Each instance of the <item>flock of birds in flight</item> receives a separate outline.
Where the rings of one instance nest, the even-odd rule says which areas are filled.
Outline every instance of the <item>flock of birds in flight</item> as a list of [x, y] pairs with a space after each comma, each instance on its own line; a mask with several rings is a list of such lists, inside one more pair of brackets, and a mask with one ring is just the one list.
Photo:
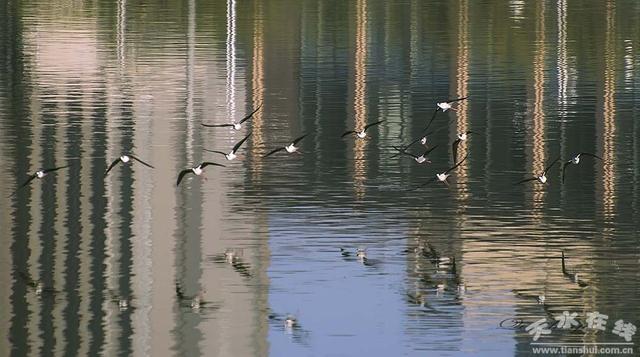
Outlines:
[[[391, 146], [395, 151], [392, 157], [403, 155], [410, 157], [418, 164], [431, 163], [429, 156], [439, 145], [429, 146], [427, 138], [435, 132], [428, 130], [439, 112], [455, 111], [457, 102], [468, 99], [464, 97], [436, 103], [436, 108], [421, 135], [407, 144]], [[451, 167], [442, 172], [436, 174], [429, 180], [415, 189], [421, 188], [434, 182], [441, 182], [447, 185], [452, 172], [466, 160], [469, 154], [458, 161], [458, 149], [474, 132], [466, 131], [457, 134], [451, 146], [453, 163]], [[176, 282], [176, 295], [180, 303], [196, 310], [206, 307], [215, 307], [212, 303], [204, 300], [202, 291], [193, 296], [186, 295], [180, 285]], [[430, 245], [427, 248], [416, 248], [416, 252], [434, 261], [439, 265], [452, 263], [451, 269], [456, 280], [458, 279], [454, 260], [440, 256]], [[187, 175], [202, 176], [205, 168], [212, 166], [226, 167], [225, 165], [210, 161], [205, 161], [196, 166], [182, 170], [178, 174], [176, 183], [178, 187]], [[272, 149], [265, 154], [265, 158], [283, 151], [289, 154], [301, 154], [298, 144], [309, 134], [303, 134], [287, 143]], [[10, 196], [13, 196], [36, 179], [42, 179], [59, 170], [70, 167], [65, 165], [57, 167], [41, 169], [29, 176]], [[122, 155], [111, 162], [105, 172], [105, 176], [119, 164], [132, 164], [136, 162], [149, 168], [154, 169], [152, 165], [129, 153]], [[205, 149], [204, 151], [223, 156], [228, 162], [238, 158], [238, 151], [252, 135], [251, 131], [235, 144], [229, 152]], [[539, 174], [517, 181], [515, 185], [536, 181], [544, 185], [548, 182], [547, 173], [560, 161], [559, 157], [554, 160]], [[358, 140], [368, 139], [368, 130], [386, 121], [378, 120], [362, 127], [344, 132], [342, 138], [352, 135]], [[602, 161], [601, 157], [591, 153], [580, 152], [562, 164], [562, 180], [564, 184], [567, 167], [580, 164], [583, 157], [591, 157]], [[244, 124], [262, 107], [260, 105], [239, 121], [222, 124], [201, 124], [205, 127], [229, 127], [235, 131], [241, 130]], [[270, 319], [284, 322], [285, 328], [300, 327], [295, 316], [290, 314], [283, 318], [275, 314], [270, 314]], [[248, 274], [238, 261], [237, 253], [228, 250], [224, 256], [224, 261], [234, 264], [243, 274]], [[55, 292], [51, 288], [47, 288], [39, 281], [31, 279], [28, 275], [23, 275], [29, 285], [35, 288], [38, 294], [47, 291]], [[586, 286], [585, 282], [578, 279], [578, 274], [568, 273], [565, 266], [564, 251], [562, 257], [562, 273], [582, 286]], [[372, 265], [374, 260], [368, 259], [363, 249], [358, 249], [353, 255], [365, 265]], [[128, 298], [119, 297], [112, 292], [112, 301], [116, 301], [121, 310], [127, 309], [130, 303]], [[424, 296], [407, 294], [409, 301], [427, 308]], [[408, 150], [418, 143], [423, 147], [416, 153]], [[352, 253], [341, 248], [341, 255], [345, 258], [351, 257]], [[465, 289], [464, 283], [457, 281], [458, 291], [463, 293]], [[540, 304], [545, 304], [544, 294], [535, 297]], [[444, 289], [444, 284], [438, 284], [437, 288], [439, 292]], [[525, 294], [516, 293], [520, 296], [531, 297]]]
[[[449, 110], [456, 111], [455, 104], [468, 98], [464, 97], [436, 103], [436, 108], [421, 135], [407, 145], [392, 146], [397, 152], [392, 156], [406, 155], [414, 159], [418, 164], [431, 163], [428, 155], [439, 146], [428, 147], [427, 137], [435, 133], [428, 131], [438, 112], [445, 112]], [[458, 161], [458, 147], [467, 140], [472, 131], [459, 132], [452, 144], [452, 150], [453, 162], [452, 166], [443, 172], [438, 173], [427, 182], [416, 188], [420, 188], [437, 181], [448, 185], [448, 179], [453, 171], [465, 161], [468, 155]], [[204, 173], [204, 169], [209, 166], [225, 167], [225, 165], [209, 161], [205, 161], [196, 166], [182, 170], [178, 174], [176, 186], [180, 185], [186, 175], [192, 174], [199, 177]], [[309, 135], [303, 134], [286, 144], [273, 149], [264, 155], [265, 158], [285, 150], [287, 154], [300, 153], [298, 143]], [[69, 165], [42, 169], [29, 176], [11, 196], [15, 195], [19, 190], [27, 186], [35, 179], [42, 179], [54, 172], [69, 167]], [[353, 135], [357, 141], [367, 139], [369, 129], [386, 121], [380, 120], [368, 124], [361, 128], [355, 128], [342, 134], [342, 138]], [[222, 155], [228, 161], [234, 160], [238, 157], [237, 153], [240, 148], [250, 137], [253, 133], [249, 132], [246, 136], [236, 143], [228, 153], [224, 151], [203, 149], [204, 151]], [[124, 154], [110, 163], [106, 171], [105, 176], [116, 166], [120, 163], [125, 164], [130, 164], [134, 161], [153, 169], [152, 165], [131, 154]], [[201, 124], [205, 127], [229, 127], [236, 131], [241, 130], [245, 122], [251, 119], [256, 112], [261, 109], [261, 105], [240, 120], [222, 124]], [[543, 184], [547, 183], [549, 170], [561, 159], [558, 157], [540, 173], [531, 177], [523, 179], [515, 183], [516, 185], [533, 181], [537, 181]], [[568, 166], [580, 164], [582, 157], [590, 157], [601, 160], [603, 158], [591, 153], [581, 152], [576, 154], [562, 165], [562, 182], [564, 183], [566, 170]], [[418, 154], [407, 151], [419, 142], [424, 147]]]

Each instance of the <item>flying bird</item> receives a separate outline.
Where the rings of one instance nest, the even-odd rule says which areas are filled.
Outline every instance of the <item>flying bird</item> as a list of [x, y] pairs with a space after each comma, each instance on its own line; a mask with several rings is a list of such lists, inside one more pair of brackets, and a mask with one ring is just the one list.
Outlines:
[[547, 166], [544, 170], [539, 176], [536, 176], [518, 181], [516, 185], [531, 181], [536, 181], [536, 180], [544, 184], [545, 183], [547, 182], [547, 178], [546, 175], [551, 168], [558, 162], [559, 158], [558, 156], [548, 167]]
[[399, 154], [404, 154], [413, 157], [415, 161], [419, 164], [421, 164], [425, 162], [430, 163], [431, 163], [431, 161], [427, 156], [430, 152], [434, 150], [439, 145], [436, 145], [431, 148], [427, 149], [425, 152], [420, 155], [416, 155], [406, 151], [406, 149], [398, 148], [400, 147], [393, 147], [401, 153]]
[[363, 129], [359, 131], [356, 129], [348, 131], [347, 131], [340, 136], [344, 137], [350, 134], [355, 134], [358, 138], [363, 139], [367, 136], [366, 131], [368, 128], [373, 126], [378, 125], [385, 121], [386, 120], [381, 120], [379, 121], [367, 124]]
[[202, 126], [209, 127], [231, 127], [236, 131], [241, 129], [244, 122], [252, 118], [253, 115], [261, 108], [262, 104], [256, 108], [256, 109], [246, 116], [239, 121], [238, 122], [234, 122], [223, 124], [206, 124], [202, 123]]
[[443, 112], [445, 112], [450, 109], [455, 111], [457, 109], [453, 107], [453, 103], [460, 101], [465, 100], [469, 97], [461, 97], [463, 98], [452, 99], [437, 103], [437, 109], [435, 110], [440, 110]]
[[467, 131], [465, 132], [459, 133], [457, 134], [457, 138], [452, 144], [452, 148], [453, 162], [455, 163], [457, 159], [457, 150], [459, 145], [462, 141], [466, 141], [468, 139], [468, 135], [474, 133], [471, 131]]
[[237, 156], [236, 153], [240, 147], [252, 134], [251, 132], [241, 140], [235, 144], [231, 151], [229, 153], [225, 153], [220, 151], [210, 150], [204, 149], [204, 151], [216, 153], [223, 155], [228, 161], [234, 160]]
[[18, 191], [19, 190], [26, 186], [32, 181], [37, 178], [37, 179], [41, 179], [48, 175], [48, 174], [67, 167], [70, 165], [66, 165], [64, 166], [56, 167], [54, 168], [44, 169], [37, 171], [33, 174], [21, 185], [18, 188], [11, 196], [15, 195]]
[[564, 163], [562, 169], [562, 183], [564, 183], [565, 177], [565, 171], [567, 167], [568, 166], [572, 164], [576, 165], [580, 163], [581, 157], [582, 156], [589, 156], [598, 159], [602, 161], [603, 159], [600, 157], [596, 155], [584, 152], [577, 154], [569, 160]]
[[288, 152], [286, 153], [291, 153], [298, 152], [299, 148], [295, 146], [298, 142], [305, 138], [308, 134], [305, 134], [293, 140], [291, 144], [275, 149], [263, 156], [267, 157], [271, 155], [280, 151], [285, 150]]
[[418, 187], [419, 188], [423, 187], [437, 180], [438, 181], [442, 182], [448, 185], [448, 181], [447, 180], [450, 175], [451, 175], [450, 172], [457, 168], [459, 166], [467, 159], [468, 155], [468, 153], [463, 159], [452, 167], [446, 170], [445, 172], [436, 174], [433, 178], [424, 184]]
[[226, 166], [221, 164], [210, 162], [204, 162], [193, 168], [183, 170], [179, 173], [177, 181], [177, 185], [178, 187], [180, 183], [186, 174], [191, 173], [197, 176], [199, 176], [203, 174], [203, 169], [208, 166], [212, 165], [224, 167]]
[[153, 168], [155, 168], [153, 166], [149, 164], [130, 154], [129, 155], [123, 154], [123, 155], [113, 161], [109, 166], [105, 173], [105, 177], [111, 169], [115, 167], [118, 163], [122, 162], [123, 163], [129, 163], [132, 159], [148, 167]]

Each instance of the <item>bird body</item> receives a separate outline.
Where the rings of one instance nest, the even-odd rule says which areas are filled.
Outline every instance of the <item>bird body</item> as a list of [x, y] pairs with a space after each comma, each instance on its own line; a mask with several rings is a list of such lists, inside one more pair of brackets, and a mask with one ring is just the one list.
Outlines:
[[122, 154], [122, 155], [113, 161], [109, 166], [105, 172], [105, 176], [119, 163], [128, 163], [133, 161], [131, 160], [134, 160], [148, 167], [153, 168], [155, 168], [153, 166], [149, 164], [130, 154]]
[[301, 136], [292, 141], [290, 144], [274, 149], [263, 156], [267, 157], [272, 155], [280, 151], [284, 150], [288, 153], [292, 153], [299, 152], [299, 148], [295, 145], [309, 134], [305, 134]]
[[241, 129], [243, 123], [252, 118], [255, 113], [260, 109], [262, 105], [259, 105], [257, 108], [240, 120], [236, 122], [232, 121], [231, 123], [221, 124], [206, 124], [202, 123], [202, 126], [209, 127], [230, 127], [234, 130], [237, 131]]
[[252, 135], [252, 132], [248, 132], [250, 133], [244, 137], [244, 138], [237, 142], [229, 153], [227, 153], [220, 151], [204, 149], [205, 151], [220, 154], [224, 156], [226, 160], [231, 161], [237, 158], [237, 154], [236, 153], [239, 149], [242, 144]]
[[177, 186], [180, 184], [186, 174], [191, 173], [197, 176], [203, 175], [204, 170], [202, 170], [206, 167], [211, 165], [224, 167], [226, 166], [221, 164], [210, 162], [204, 162], [196, 166], [188, 169], [182, 170], [179, 174], [177, 181]]
[[360, 139], [365, 139], [367, 135], [366, 130], [371, 127], [374, 126], [378, 125], [385, 121], [386, 120], [382, 120], [367, 124], [362, 130], [356, 130], [356, 129], [344, 132], [340, 137], [344, 137], [350, 134], [355, 134], [356, 137]]
[[519, 184], [531, 181], [538, 181], [543, 184], [545, 184], [548, 180], [547, 176], [546, 176], [549, 170], [556, 164], [559, 159], [559, 157], [558, 157], [548, 166], [547, 166], [541, 174], [536, 176], [534, 175], [533, 177], [521, 180], [516, 183], [516, 185]]
[[582, 155], [583, 156], [589, 156], [598, 159], [602, 161], [602, 158], [596, 155], [584, 152], [581, 152], [572, 157], [572, 158], [564, 163], [562, 167], [562, 181], [564, 184], [565, 176], [565, 172], [567, 168], [567, 166], [572, 165], [576, 165], [580, 163]]

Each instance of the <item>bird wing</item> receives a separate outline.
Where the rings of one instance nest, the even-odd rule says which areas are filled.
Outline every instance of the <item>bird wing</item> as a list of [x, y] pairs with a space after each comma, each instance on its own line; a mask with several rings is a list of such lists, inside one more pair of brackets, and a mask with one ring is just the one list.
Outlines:
[[36, 174], [33, 174], [21, 185], [8, 197], [11, 197], [17, 193], [20, 189], [28, 185], [32, 180], [36, 178]]
[[438, 106], [434, 111], [430, 120], [427, 125], [423, 130], [423, 132], [427, 131], [430, 126], [435, 118], [439, 110], [440, 112], [440, 108]]
[[547, 175], [546, 174], [556, 163], [560, 158], [561, 157], [557, 157], [543, 172], [543, 175]]
[[211, 165], [214, 166], [226, 167], [225, 165], [217, 163], [211, 162], [203, 162], [200, 166], [201, 169], [205, 169], [204, 168]]
[[468, 155], [468, 153], [462, 160], [446, 171], [444, 173], [446, 174], [452, 171], [459, 166], [467, 159]]
[[562, 183], [564, 183], [565, 179], [565, 171], [567, 167], [568, 166], [572, 164], [572, 163], [571, 159], [563, 164], [562, 171]]
[[204, 151], [209, 152], [216, 153], [220, 154], [224, 156], [228, 154], [220, 151], [215, 150], [203, 149]]
[[433, 177], [425, 183], [419, 186], [412, 190], [416, 190], [426, 186], [434, 182], [437, 178], [437, 177], [433, 176], [435, 177]]
[[598, 159], [603, 160], [602, 158], [594, 154], [583, 152], [581, 153], [579, 153], [579, 155], [583, 155], [593, 157]]
[[413, 158], [417, 158], [418, 156], [404, 150], [400, 152], [402, 153], [401, 154], [407, 155], [413, 157]]
[[381, 124], [381, 123], [385, 121], [386, 120], [382, 120], [372, 123], [366, 125], [363, 130], [365, 131], [370, 127]]
[[177, 185], [178, 187], [180, 183], [185, 175], [190, 172], [193, 172], [192, 169], [185, 169], [180, 172], [177, 181]]
[[447, 100], [446, 102], [449, 103], [455, 102], [467, 99], [469, 97], [462, 97], [460, 98]]
[[452, 148], [453, 162], [456, 163], [457, 159], [457, 153], [458, 145], [459, 145], [461, 141], [460, 139], [456, 139], [452, 144]]
[[45, 173], [53, 172], [63, 168], [66, 168], [70, 166], [68, 165], [64, 165], [66, 166], [62, 166], [48, 169], [41, 170]]
[[239, 121], [239, 124], [241, 124], [250, 119], [262, 106], [262, 104], [260, 104], [256, 109], [246, 116]]
[[271, 155], [276, 153], [285, 149], [284, 147], [279, 147], [281, 148], [277, 148], [271, 151], [262, 157], [267, 157]]
[[235, 144], [232, 150], [233, 153], [237, 152], [237, 151], [240, 147], [252, 134], [252, 132], [248, 132], [250, 133], [242, 139], [242, 140]]
[[436, 148], [439, 146], [437, 145], [434, 146], [424, 152], [423, 156], [425, 156], [425, 157]]
[[206, 124], [202, 123], [201, 125], [207, 127], [233, 127], [233, 124], [228, 123], [226, 124]]
[[122, 160], [119, 158], [117, 158], [110, 164], [104, 175], [106, 176], [110, 170], [118, 164]]
[[141, 160], [135, 156], [131, 155], [129, 155], [131, 158], [140, 163], [148, 167], [153, 168], [154, 168], [153, 166]]
[[295, 139], [292, 143], [294, 145], [295, 145], [300, 141], [305, 138], [308, 134], [305, 134]]
[[514, 185], [516, 185], [531, 181], [538, 180], [538, 178], [536, 177], [531, 177], [533, 178], [529, 178], [521, 180], [515, 183]]
[[356, 132], [353, 130], [349, 131], [347, 131], [340, 136], [343, 137], [344, 137], [350, 134], [352, 134]]

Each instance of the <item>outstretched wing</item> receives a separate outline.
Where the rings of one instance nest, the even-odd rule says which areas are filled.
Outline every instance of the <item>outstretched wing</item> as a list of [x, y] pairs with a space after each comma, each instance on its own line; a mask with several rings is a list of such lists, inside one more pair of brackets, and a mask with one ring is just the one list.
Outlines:
[[66, 166], [62, 166], [48, 169], [41, 170], [45, 173], [48, 173], [56, 171], [60, 169], [69, 167], [69, 165], [64, 165]]
[[447, 174], [455, 169], [459, 166], [467, 159], [468, 155], [468, 153], [462, 160], [446, 171], [445, 170], [445, 174]]
[[262, 104], [260, 104], [256, 109], [246, 116], [239, 121], [239, 124], [241, 124], [243, 123], [252, 117], [262, 106]]
[[370, 127], [381, 124], [381, 123], [385, 121], [386, 120], [382, 120], [372, 123], [366, 125], [363, 130], [365, 131]]
[[153, 168], [154, 168], [153, 166], [141, 160], [135, 156], [131, 155], [127, 155], [136, 161], [148, 167]]
[[305, 134], [297, 138], [293, 141], [293, 145], [295, 145], [300, 141], [305, 138], [308, 134]]
[[203, 149], [204, 151], [209, 152], [216, 153], [220, 154], [224, 156], [228, 154], [220, 151], [215, 150]]
[[515, 185], [521, 184], [526, 182], [538, 180], [538, 178], [537, 177], [534, 177], [525, 179], [519, 181], [514, 184]]
[[424, 132], [426, 132], [429, 128], [436, 116], [436, 115], [440, 109], [438, 106], [434, 111], [430, 120], [427, 125], [423, 131]]
[[281, 148], [277, 148], [271, 151], [262, 157], [266, 157], [265, 158], [269, 156], [285, 149], [284, 147], [279, 147]]
[[546, 174], [557, 162], [560, 158], [561, 157], [557, 157], [543, 172], [543, 175], [547, 175]]
[[190, 169], [185, 169], [180, 172], [177, 181], [177, 185], [178, 187], [183, 178], [187, 173], [194, 172]]
[[456, 139], [452, 144], [452, 148], [453, 162], [456, 163], [457, 159], [457, 155], [458, 145], [459, 145], [461, 141], [460, 139]]
[[425, 157], [431, 153], [434, 149], [438, 147], [438, 145], [436, 145], [431, 148], [427, 150], [423, 153], [423, 157], [424, 155]]
[[206, 124], [202, 123], [201, 125], [207, 127], [233, 127], [233, 124], [228, 123], [226, 124]]
[[242, 140], [235, 144], [232, 150], [233, 153], [237, 152], [237, 151], [242, 144], [252, 135], [252, 132], [248, 132], [250, 133], [242, 139]]
[[571, 159], [563, 164], [562, 171], [562, 183], [564, 183], [565, 179], [565, 171], [567, 167], [568, 166], [572, 164], [572, 163]]
[[211, 165], [214, 166], [226, 167], [225, 165], [217, 163], [209, 162], [204, 162], [200, 165], [201, 169], [205, 169], [204, 168]]
[[349, 131], [347, 131], [340, 136], [343, 137], [344, 137], [350, 134], [354, 134], [356, 132], [353, 130]]
[[17, 190], [19, 190], [28, 185], [31, 181], [37, 177], [36, 174], [33, 174], [22, 184], [18, 187], [10, 197], [14, 195], [19, 191]]
[[121, 160], [120, 158], [117, 158], [110, 164], [104, 175], [105, 177], [111, 170], [111, 169], [115, 167]]
[[583, 152], [578, 154], [581, 155], [593, 157], [598, 159], [603, 160], [602, 158], [594, 154]]
[[462, 97], [460, 98], [447, 100], [446, 102], [449, 103], [451, 103], [467, 99], [469, 97]]
[[413, 189], [413, 190], [417, 190], [430, 184], [434, 182], [435, 180], [436, 182], [437, 177], [433, 176], [435, 177], [433, 177], [425, 183]]

